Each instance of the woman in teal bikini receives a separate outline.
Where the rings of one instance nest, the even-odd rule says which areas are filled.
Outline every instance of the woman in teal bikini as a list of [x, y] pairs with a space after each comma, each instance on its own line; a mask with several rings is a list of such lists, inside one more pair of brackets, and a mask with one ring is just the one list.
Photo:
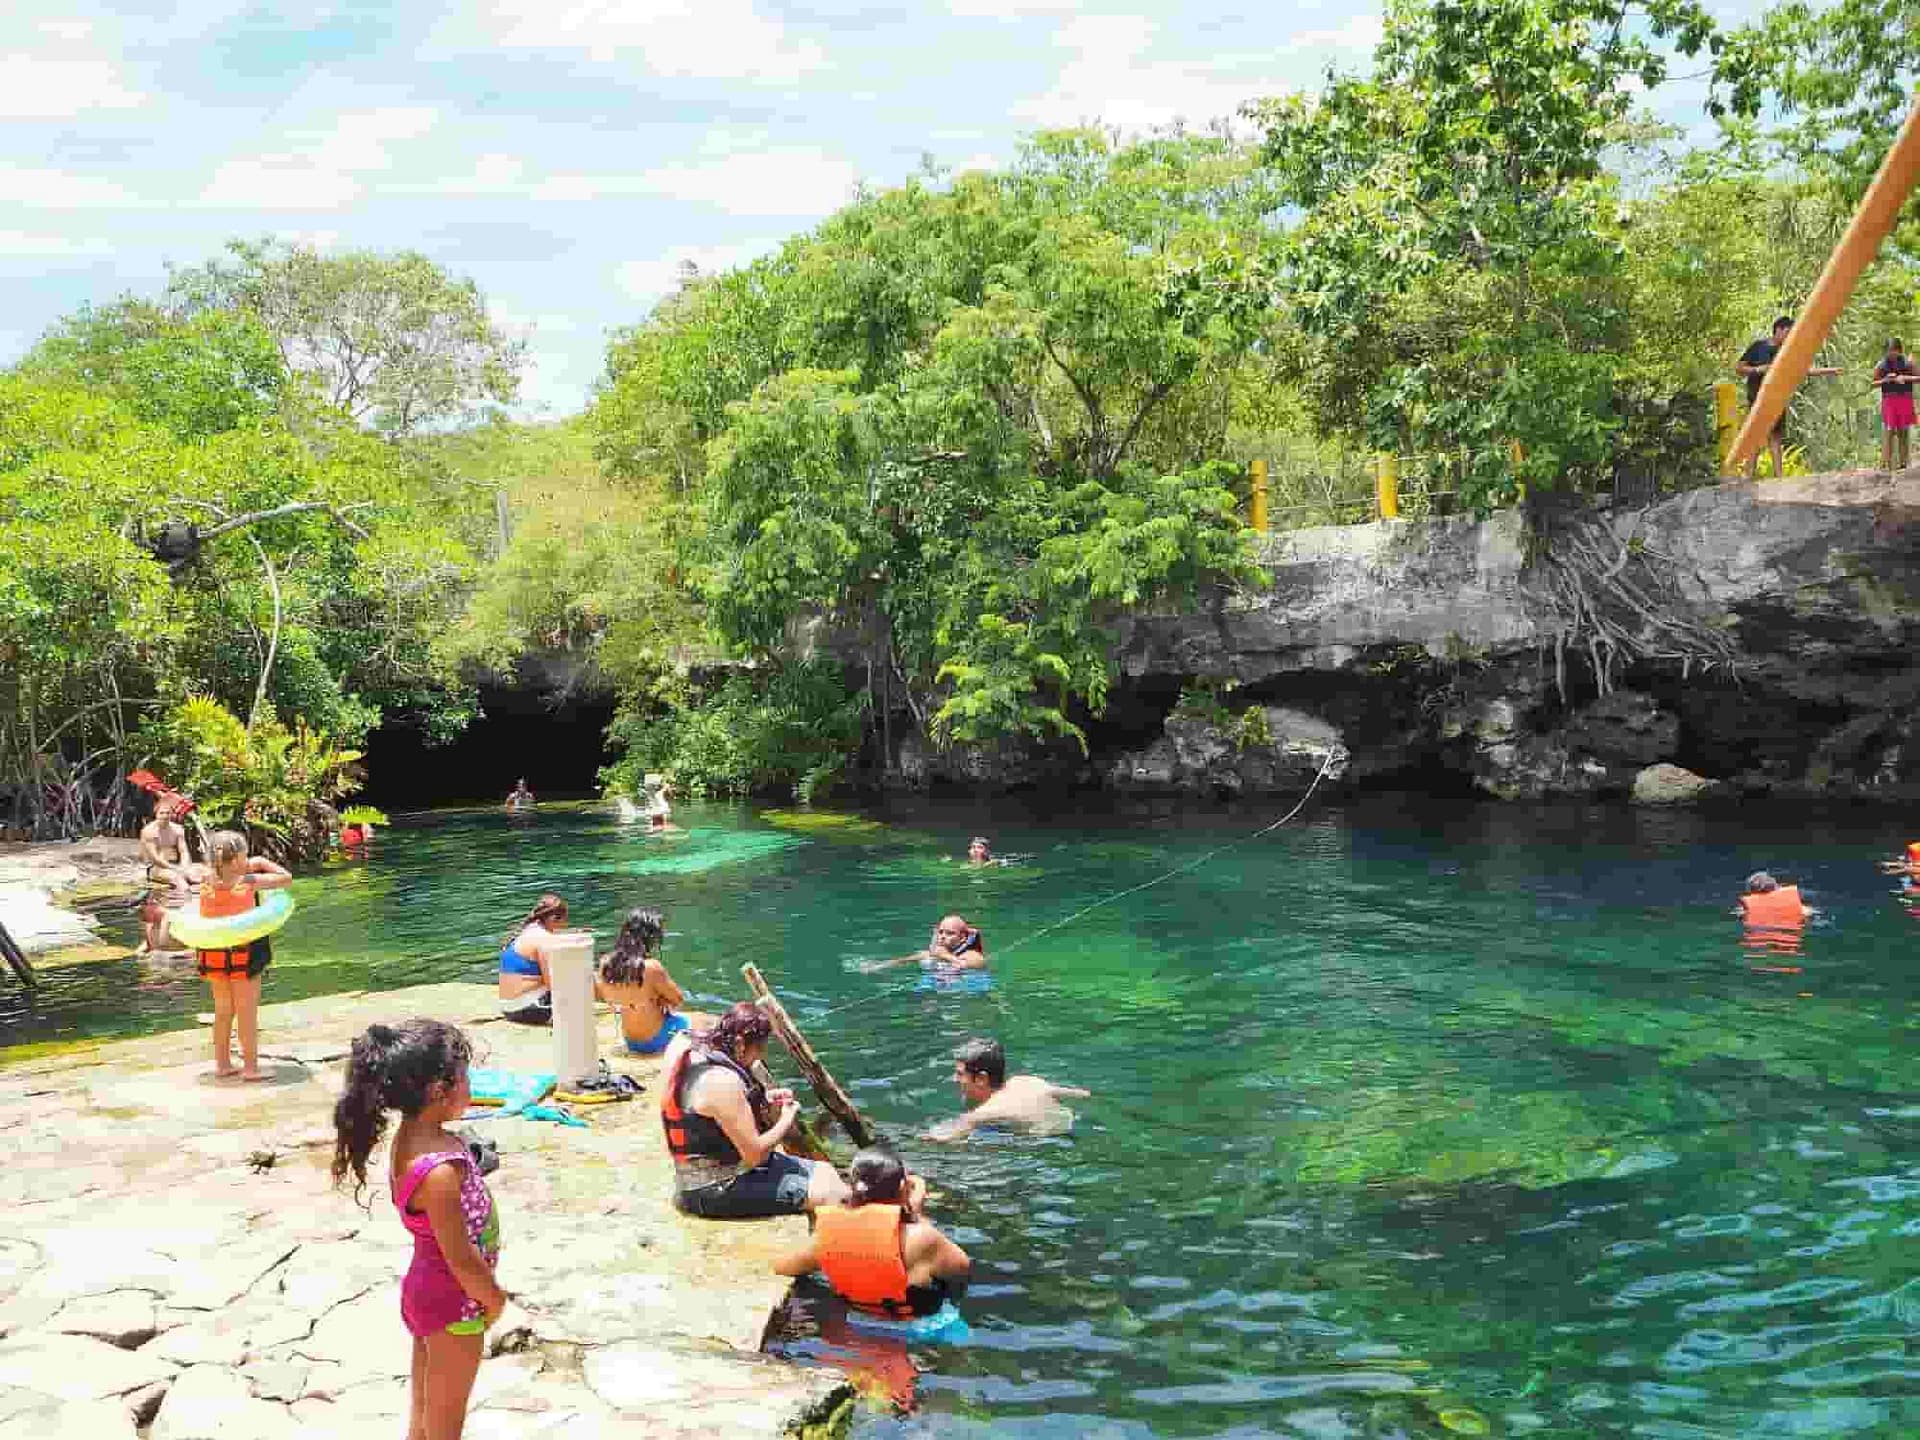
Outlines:
[[612, 950], [599, 963], [600, 994], [620, 1012], [624, 1045], [630, 1054], [653, 1055], [663, 1053], [675, 1035], [688, 1030], [688, 1022], [673, 1009], [684, 1002], [684, 995], [657, 956], [664, 936], [664, 920], [657, 910], [636, 907], [624, 921]]

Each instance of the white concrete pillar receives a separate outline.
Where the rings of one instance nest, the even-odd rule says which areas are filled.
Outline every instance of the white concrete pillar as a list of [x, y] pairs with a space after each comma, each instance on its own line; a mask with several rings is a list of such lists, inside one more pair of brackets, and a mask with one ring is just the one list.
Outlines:
[[591, 1076], [597, 1071], [598, 1059], [593, 983], [594, 935], [589, 930], [567, 930], [548, 940], [553, 1019], [553, 1069], [560, 1086]]

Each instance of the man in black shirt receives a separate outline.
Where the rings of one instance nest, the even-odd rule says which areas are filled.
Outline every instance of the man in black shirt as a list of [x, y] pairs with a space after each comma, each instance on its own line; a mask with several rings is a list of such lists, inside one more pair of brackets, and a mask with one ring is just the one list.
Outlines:
[[[1781, 316], [1773, 322], [1770, 338], [1758, 338], [1743, 351], [1736, 366], [1736, 373], [1746, 379], [1748, 408], [1752, 407], [1768, 370], [1783, 346], [1793, 323], [1790, 316]], [[1785, 412], [1783, 407], [1782, 415], [1776, 422], [1768, 438], [1768, 447], [1772, 462], [1772, 475], [1777, 479], [1784, 475], [1783, 440]], [[1832, 376], [1842, 373], [1838, 367], [1812, 367], [1806, 372], [1810, 376]], [[1747, 461], [1746, 478], [1754, 479], [1758, 457], [1758, 451]]]

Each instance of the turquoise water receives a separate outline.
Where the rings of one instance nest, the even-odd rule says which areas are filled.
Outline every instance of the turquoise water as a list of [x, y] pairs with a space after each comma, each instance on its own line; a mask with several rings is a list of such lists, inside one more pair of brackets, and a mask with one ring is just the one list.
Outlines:
[[[977, 1258], [966, 1346], [918, 1348], [917, 1410], [862, 1420], [866, 1437], [1615, 1435], [1656, 1437], [1899, 1436], [1920, 1432], [1920, 1146], [1915, 924], [1872, 864], [1906, 838], [1886, 815], [1747, 809], [1728, 816], [1378, 802], [1335, 810], [1315, 802], [1294, 824], [1024, 944], [1021, 940], [1102, 895], [1147, 881], [1267, 822], [1273, 813], [1141, 809], [1061, 814], [974, 804], [875, 811], [864, 825], [693, 806], [687, 836], [652, 840], [600, 813], [448, 814], [401, 820], [370, 860], [300, 880], [301, 910], [278, 943], [266, 998], [490, 974], [499, 939], [540, 888], [558, 888], [603, 936], [635, 902], [668, 910], [670, 967], [707, 1004], [737, 996], [739, 963], [758, 962], [856, 1099], [943, 1193], [935, 1215]], [[187, 971], [118, 962], [50, 972], [36, 1011], [0, 989], [0, 1039], [12, 1044], [161, 1028], [206, 1005]], [[1094, 1089], [1067, 1136], [987, 1136], [948, 1150], [912, 1138], [954, 1108], [949, 1049], [981, 1032], [1002, 1038], [1016, 1067]], [[995, 962], [991, 990], [928, 993], [910, 972], [861, 974], [861, 962], [913, 950], [947, 909], [979, 925]], [[1725, 907], [1741, 876], [1763, 865], [1800, 881], [1824, 912], [1793, 953], [1744, 948]], [[978, 872], [948, 860], [979, 830], [1028, 861]], [[787, 1350], [816, 1357], [831, 1318], [804, 1304]]]

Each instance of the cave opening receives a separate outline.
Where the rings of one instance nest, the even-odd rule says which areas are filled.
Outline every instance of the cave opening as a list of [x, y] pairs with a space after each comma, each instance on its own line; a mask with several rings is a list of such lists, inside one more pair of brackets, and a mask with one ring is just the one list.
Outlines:
[[598, 770], [613, 758], [606, 748], [605, 731], [614, 714], [614, 699], [604, 692], [562, 692], [503, 684], [483, 684], [480, 688], [480, 715], [451, 743], [433, 746], [419, 727], [402, 723], [381, 726], [368, 738], [366, 762], [369, 782], [362, 799], [392, 811], [500, 801], [522, 776], [541, 799], [590, 798], [598, 794]]

